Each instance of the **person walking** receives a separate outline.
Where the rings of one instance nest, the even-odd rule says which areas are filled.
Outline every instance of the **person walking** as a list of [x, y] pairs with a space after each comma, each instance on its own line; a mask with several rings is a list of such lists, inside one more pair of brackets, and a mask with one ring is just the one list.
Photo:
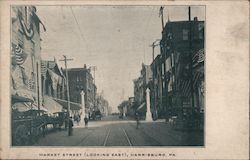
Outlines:
[[77, 117], [77, 124], [79, 127], [79, 124], [81, 120], [80, 114], [78, 114]]
[[72, 136], [73, 134], [73, 126], [74, 126], [73, 122], [72, 117], [70, 117], [69, 122], [69, 135]]
[[88, 118], [86, 116], [84, 119], [85, 124], [85, 128], [88, 128]]

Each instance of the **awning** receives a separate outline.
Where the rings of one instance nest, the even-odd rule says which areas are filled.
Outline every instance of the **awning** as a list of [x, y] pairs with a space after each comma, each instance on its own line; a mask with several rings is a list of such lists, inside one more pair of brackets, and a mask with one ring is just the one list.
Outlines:
[[[82, 109], [82, 105], [78, 103], [72, 102], [70, 102], [70, 110], [78, 110]], [[54, 98], [55, 101], [62, 105], [64, 109], [67, 109], [68, 105], [68, 102], [66, 100], [58, 99]]]
[[12, 104], [20, 102], [34, 102], [33, 99], [28, 98], [16, 95], [12, 95], [11, 99], [12, 97]]
[[48, 111], [49, 114], [52, 114], [56, 112], [61, 112], [63, 110], [63, 106], [57, 102], [51, 97], [47, 96], [44, 96], [44, 106]]
[[17, 110], [19, 112], [23, 112], [27, 111], [31, 109], [31, 105], [26, 104], [28, 103], [20, 102], [16, 102], [18, 103], [14, 103], [12, 106], [12, 109], [15, 110]]
[[145, 106], [146, 106], [146, 103], [145, 102], [141, 104], [137, 109], [138, 110], [139, 110]]
[[[46, 107], [40, 106], [40, 111], [43, 112], [48, 112], [48, 109], [44, 108]], [[32, 106], [31, 110], [38, 110], [38, 106], [36, 104], [32, 104]]]
[[15, 90], [15, 95], [17, 95], [21, 97], [27, 98], [33, 100], [35, 99], [33, 98], [37, 96], [37, 93], [35, 92], [33, 92], [27, 89], [23, 88], [18, 88], [20, 89]]

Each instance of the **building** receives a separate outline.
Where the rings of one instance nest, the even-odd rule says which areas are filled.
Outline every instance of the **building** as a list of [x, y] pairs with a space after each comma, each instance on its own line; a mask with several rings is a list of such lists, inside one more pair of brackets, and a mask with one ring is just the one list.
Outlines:
[[109, 105], [108, 101], [104, 98], [102, 93], [100, 93], [96, 95], [96, 102], [97, 110], [99, 110], [101, 112], [102, 116], [108, 116], [109, 112]]
[[56, 62], [55, 58], [53, 61], [51, 61], [41, 60], [41, 77], [42, 85], [41, 85], [43, 101], [43, 105], [48, 109], [49, 113], [59, 112], [67, 109], [67, 105], [63, 106], [56, 102], [55, 100], [66, 100], [66, 79], [61, 69]]
[[[88, 69], [86, 65], [84, 65], [84, 68], [72, 68], [68, 69], [68, 77], [69, 85], [70, 101], [76, 103], [81, 103], [81, 94], [80, 96], [81, 91], [84, 91], [85, 95], [84, 97], [85, 107], [85, 113], [87, 113], [91, 115], [93, 111], [97, 110], [96, 101], [96, 91], [97, 89], [95, 84], [94, 83], [93, 77], [89, 68]], [[63, 72], [64, 72], [65, 75], [65, 69]]]
[[160, 44], [161, 48], [161, 52], [162, 62], [159, 67], [163, 68], [162, 73], [162, 92], [163, 96], [162, 101], [162, 107], [165, 108], [165, 117], [168, 118], [172, 116], [177, 116], [181, 117], [190, 112], [196, 111], [200, 111], [204, 109], [204, 21], [198, 21], [197, 16], [191, 21], [183, 21], [167, 22], [162, 32], [162, 38]]
[[[12, 104], [18, 102], [19, 105], [15, 105], [14, 109], [19, 111], [21, 110], [23, 111], [31, 109], [36, 109], [40, 108], [45, 110], [42, 106], [42, 96], [40, 86], [41, 88], [41, 72], [40, 68], [41, 52], [41, 47], [40, 40], [41, 42], [40, 31], [40, 24], [42, 24], [44, 31], [46, 30], [43, 24], [39, 18], [36, 13], [36, 7], [32, 6], [12, 6], [11, 9], [11, 57], [11, 88]], [[32, 101], [32, 104], [25, 103], [24, 101]]]
[[153, 78], [152, 77], [152, 82], [155, 81], [153, 82], [155, 83], [151, 83], [150, 90], [151, 99], [150, 104], [151, 102], [151, 109], [152, 107], [154, 111], [153, 114], [154, 119], [161, 118], [163, 118], [165, 115], [165, 110], [162, 104], [163, 104], [163, 85], [165, 85], [163, 82], [162, 78], [163, 74], [163, 69], [161, 63], [162, 65], [162, 56], [158, 54], [150, 66], [153, 72], [152, 74]]
[[[135, 110], [136, 110], [140, 111], [142, 116], [145, 116], [147, 110], [146, 109], [146, 90], [147, 88], [151, 88], [152, 78], [152, 71], [151, 66], [143, 64], [142, 65], [142, 69], [141, 69], [139, 78], [135, 79], [134, 82], [134, 95], [133, 102], [135, 106]], [[155, 109], [151, 106], [151, 113], [156, 113]]]
[[41, 70], [42, 88], [42, 95], [46, 95], [60, 99], [66, 99], [66, 79], [61, 69], [60, 67], [59, 69], [57, 62], [56, 64], [56, 60], [52, 61], [48, 61], [42, 60], [41, 63]]

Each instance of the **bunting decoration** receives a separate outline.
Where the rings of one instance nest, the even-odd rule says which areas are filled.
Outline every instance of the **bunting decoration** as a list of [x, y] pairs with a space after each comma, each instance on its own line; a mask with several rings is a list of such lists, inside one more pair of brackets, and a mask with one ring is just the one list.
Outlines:
[[204, 49], [201, 49], [196, 53], [195, 54], [192, 58], [193, 67], [197, 66], [198, 64], [204, 62], [205, 57], [204, 54]]
[[25, 61], [28, 55], [27, 55], [19, 45], [12, 44], [12, 64], [15, 65], [22, 65]]
[[33, 37], [34, 36], [33, 23], [30, 24], [30, 28], [27, 27], [26, 23], [25, 23], [23, 18], [22, 17], [21, 13], [18, 13], [18, 18], [20, 22], [21, 26], [22, 29], [24, 33], [26, 38], [29, 40], [31, 40]]

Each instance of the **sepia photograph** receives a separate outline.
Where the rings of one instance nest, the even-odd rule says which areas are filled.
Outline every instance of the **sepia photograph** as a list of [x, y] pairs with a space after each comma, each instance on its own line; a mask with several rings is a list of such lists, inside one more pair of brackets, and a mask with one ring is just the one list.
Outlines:
[[36, 147], [42, 146], [114, 147], [119, 146], [129, 147], [160, 146], [166, 147], [173, 146], [205, 147], [205, 118], [206, 114], [205, 77], [205, 53], [206, 7], [202, 5], [125, 5], [121, 6], [111, 5], [100, 6], [96, 5], [12, 5], [10, 10], [11, 14], [10, 27], [11, 39], [10, 68], [11, 130], [11, 147], [30, 146]]
[[249, 22], [249, 1], [221, 0], [217, 1], [199, 0], [178, 1], [104, 0], [76, 0], [72, 1], [58, 0], [39, 1], [35, 0], [0, 0], [0, 159], [103, 159], [144, 160], [157, 159], [230, 160], [249, 160]]

